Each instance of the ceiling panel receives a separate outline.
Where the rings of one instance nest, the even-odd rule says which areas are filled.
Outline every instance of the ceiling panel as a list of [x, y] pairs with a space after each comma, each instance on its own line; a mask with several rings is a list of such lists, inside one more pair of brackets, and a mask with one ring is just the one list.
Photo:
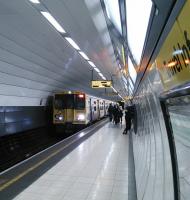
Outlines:
[[[8, 0], [0, 2], [0, 22], [1, 26], [0, 35], [0, 72], [6, 73], [7, 81], [3, 78], [1, 84], [9, 84], [17, 90], [19, 94], [28, 94], [32, 94], [28, 87], [35, 89], [34, 94], [40, 96], [45, 94], [43, 90], [50, 92], [67, 89], [76, 89], [85, 91], [93, 95], [97, 96], [101, 95], [105, 97], [105, 89], [95, 90], [91, 88], [90, 83], [92, 76], [91, 72], [92, 68], [68, 43], [47, 21], [28, 0]], [[109, 80], [113, 74], [115, 86], [118, 90], [122, 88], [122, 82], [119, 81], [118, 70], [114, 57], [113, 50], [106, 24], [99, 0], [88, 1], [80, 0], [41, 0], [42, 3], [59, 22], [81, 48]], [[7, 87], [8, 92], [2, 91], [7, 95], [12, 92], [11, 86]], [[97, 73], [94, 70], [94, 79], [100, 79]], [[15, 77], [11, 81], [11, 75]], [[106, 90], [111, 92], [111, 88]], [[107, 96], [109, 99], [113, 97]], [[41, 92], [37, 90], [38, 88]]]

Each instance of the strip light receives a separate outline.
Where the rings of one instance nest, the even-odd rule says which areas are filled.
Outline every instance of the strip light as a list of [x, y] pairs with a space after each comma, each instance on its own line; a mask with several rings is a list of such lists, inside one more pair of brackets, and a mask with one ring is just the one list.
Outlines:
[[98, 73], [100, 77], [104, 80], [106, 80], [106, 78], [100, 73]]
[[112, 86], [112, 89], [115, 90], [113, 91], [117, 93], [116, 89]]
[[[95, 65], [88, 57], [84, 52], [80, 50], [80, 48], [74, 40], [70, 37], [65, 37], [65, 38], [74, 49], [77, 50], [80, 55], [93, 67], [96, 72], [98, 72], [100, 77], [104, 80], [106, 80], [106, 79], [100, 71]], [[40, 12], [53, 26], [58, 32], [62, 33], [66, 33], [66, 32], [62, 27], [50, 13], [46, 11], [40, 11]], [[40, 4], [40, 1], [38, 0], [28, 0], [31, 2], [35, 4]]]
[[80, 51], [79, 50], [80, 55], [86, 60], [90, 60], [86, 54], [84, 52]]
[[120, 98], [124, 100], [123, 98], [117, 91], [113, 86], [111, 86], [115, 93], [116, 92]]
[[96, 67], [94, 69], [96, 72], [100, 73], [100, 70]]
[[66, 33], [66, 32], [56, 20], [49, 12], [41, 11], [41, 13], [55, 28], [55, 29], [61, 33]]
[[65, 39], [72, 45], [70, 46], [74, 46], [72, 47], [79, 51], [80, 49], [80, 48], [73, 39], [69, 37], [65, 37]]
[[40, 4], [39, 0], [28, 0], [31, 2], [35, 4]]
[[95, 64], [91, 61], [88, 61], [89, 64], [94, 68], [96, 68]]
[[121, 99], [124, 100], [124, 98], [120, 95], [118, 94]]

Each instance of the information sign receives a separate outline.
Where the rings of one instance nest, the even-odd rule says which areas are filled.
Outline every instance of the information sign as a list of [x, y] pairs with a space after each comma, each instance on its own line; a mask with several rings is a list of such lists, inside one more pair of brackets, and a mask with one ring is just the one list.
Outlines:
[[92, 88], [110, 88], [112, 85], [112, 81], [91, 81]]

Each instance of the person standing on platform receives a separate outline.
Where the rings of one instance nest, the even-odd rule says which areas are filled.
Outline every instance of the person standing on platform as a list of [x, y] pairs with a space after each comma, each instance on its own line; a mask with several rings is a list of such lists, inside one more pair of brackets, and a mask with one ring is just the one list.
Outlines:
[[123, 130], [123, 134], [127, 134], [128, 130], [129, 132], [131, 128], [131, 113], [129, 107], [127, 110], [126, 108], [125, 115], [125, 120], [126, 126], [124, 132]]
[[118, 105], [114, 105], [113, 113], [114, 119], [114, 123], [117, 124], [119, 123], [119, 118], [120, 120], [119, 115], [119, 110], [120, 110]]
[[110, 121], [111, 123], [113, 116], [113, 107], [111, 103], [110, 102], [108, 109], [108, 113]]
[[122, 121], [123, 113], [122, 106], [120, 106], [119, 109], [119, 121], [122, 125]]

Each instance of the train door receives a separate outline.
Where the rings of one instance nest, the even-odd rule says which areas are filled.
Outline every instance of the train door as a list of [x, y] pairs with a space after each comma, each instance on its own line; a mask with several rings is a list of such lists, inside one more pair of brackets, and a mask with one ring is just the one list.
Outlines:
[[100, 119], [100, 100], [97, 100], [97, 119]]
[[103, 104], [104, 116], [106, 115], [106, 109], [105, 100], [103, 100]]
[[92, 99], [92, 103], [91, 101], [92, 109], [92, 119], [93, 121], [98, 119], [96, 118], [98, 117], [97, 114], [97, 100], [93, 98]]
[[104, 117], [104, 101], [102, 100], [100, 100], [100, 118]]
[[89, 98], [90, 104], [89, 102], [90, 115], [90, 122], [94, 121], [93, 120], [93, 113], [92, 104], [92, 100], [93, 99]]

